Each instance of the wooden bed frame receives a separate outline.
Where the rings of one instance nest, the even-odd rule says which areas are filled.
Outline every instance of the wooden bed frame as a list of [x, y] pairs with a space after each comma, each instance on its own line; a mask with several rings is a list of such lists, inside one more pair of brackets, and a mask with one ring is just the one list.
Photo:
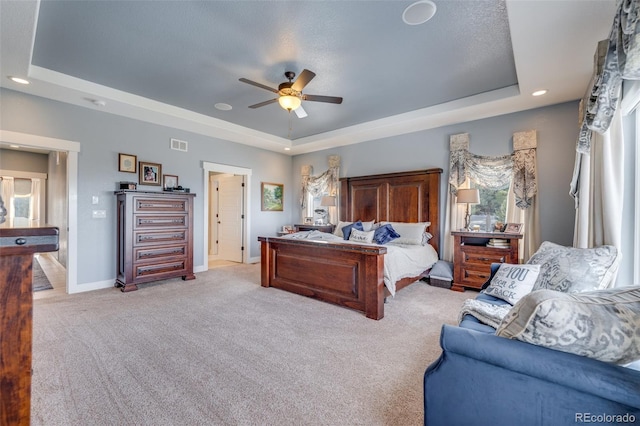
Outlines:
[[[299, 240], [276, 237], [258, 237], [261, 244], [261, 286], [273, 287], [361, 311], [369, 318], [378, 320], [384, 317], [384, 300], [388, 293], [383, 281], [384, 267], [384, 256], [387, 250], [385, 246], [349, 245], [318, 241]], [[418, 171], [384, 174], [340, 179], [340, 221], [357, 221], [426, 222], [432, 222], [428, 230], [434, 236], [429, 243], [438, 251], [440, 236], [439, 212], [440, 208], [439, 197], [441, 168]], [[395, 284], [397, 291], [426, 276], [428, 270], [419, 276], [402, 279]]]

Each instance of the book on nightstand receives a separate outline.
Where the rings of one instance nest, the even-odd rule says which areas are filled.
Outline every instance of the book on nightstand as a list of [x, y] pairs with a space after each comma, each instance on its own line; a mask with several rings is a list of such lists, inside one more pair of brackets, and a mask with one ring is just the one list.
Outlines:
[[487, 247], [505, 248], [509, 248], [511, 246], [510, 245], [509, 241], [502, 239], [495, 239], [491, 238], [487, 244]]

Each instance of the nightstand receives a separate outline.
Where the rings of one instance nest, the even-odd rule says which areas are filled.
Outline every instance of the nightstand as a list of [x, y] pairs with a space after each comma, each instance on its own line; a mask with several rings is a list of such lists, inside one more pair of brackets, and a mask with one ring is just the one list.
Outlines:
[[506, 263], [515, 264], [519, 262], [518, 242], [524, 235], [499, 232], [482, 232], [455, 231], [451, 233], [454, 238], [454, 278], [451, 290], [462, 291], [466, 288], [480, 289], [490, 276], [490, 267], [492, 263]]
[[299, 224], [295, 224], [297, 225], [294, 225], [296, 232], [303, 231], [317, 230], [321, 232], [332, 233], [335, 227], [335, 225], [331, 224], [321, 225]]

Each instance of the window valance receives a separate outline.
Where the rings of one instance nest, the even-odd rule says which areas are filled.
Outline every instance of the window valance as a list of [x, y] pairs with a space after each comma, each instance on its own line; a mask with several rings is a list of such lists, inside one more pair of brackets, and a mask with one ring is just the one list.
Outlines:
[[469, 152], [469, 137], [467, 133], [450, 136], [450, 171], [449, 184], [451, 193], [456, 193], [458, 188], [467, 179], [477, 183], [486, 188], [495, 190], [507, 188], [513, 180], [513, 190], [516, 200], [516, 205], [524, 210], [531, 205], [532, 198], [537, 194], [536, 171], [536, 152], [537, 142], [535, 130], [514, 133], [513, 139], [514, 143], [514, 153], [501, 156], [481, 156]]
[[337, 193], [339, 177], [340, 157], [336, 155], [333, 155], [328, 158], [329, 168], [325, 172], [318, 176], [310, 176], [313, 172], [312, 166], [307, 165], [302, 167], [301, 173], [302, 175], [302, 189], [301, 208], [304, 209], [307, 207], [307, 195], [310, 194], [315, 198], [324, 195], [336, 195]]
[[623, 79], [640, 80], [640, 0], [621, 0], [617, 9], [609, 38], [598, 43], [594, 60], [594, 73], [586, 94], [581, 103], [581, 126], [577, 146], [577, 152], [588, 154], [591, 144], [592, 130], [602, 134], [607, 131], [614, 115]]

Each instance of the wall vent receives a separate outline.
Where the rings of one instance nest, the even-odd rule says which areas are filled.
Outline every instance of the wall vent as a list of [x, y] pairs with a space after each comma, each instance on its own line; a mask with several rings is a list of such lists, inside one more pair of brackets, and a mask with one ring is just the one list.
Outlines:
[[188, 148], [188, 143], [189, 142], [176, 139], [171, 139], [171, 149], [180, 151], [187, 152]]

